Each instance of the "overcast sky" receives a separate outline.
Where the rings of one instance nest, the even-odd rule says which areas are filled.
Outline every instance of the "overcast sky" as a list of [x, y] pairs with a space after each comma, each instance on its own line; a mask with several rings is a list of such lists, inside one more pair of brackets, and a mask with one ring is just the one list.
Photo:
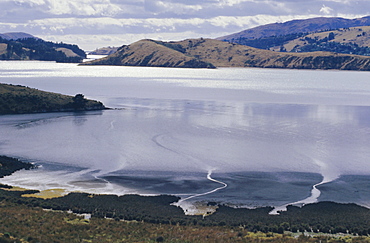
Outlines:
[[293, 19], [323, 16], [331, 17], [335, 16], [349, 18], [361, 17], [370, 15], [370, 0], [233, 0], [99, 0], [0, 0], [0, 33], [13, 32], [26, 32], [46, 40], [78, 44], [83, 50], [93, 50], [99, 47], [108, 46], [120, 46], [145, 38], [150, 38], [160, 40], [180, 40], [188, 38], [213, 38], [241, 31], [249, 28], [268, 23], [283, 22]]

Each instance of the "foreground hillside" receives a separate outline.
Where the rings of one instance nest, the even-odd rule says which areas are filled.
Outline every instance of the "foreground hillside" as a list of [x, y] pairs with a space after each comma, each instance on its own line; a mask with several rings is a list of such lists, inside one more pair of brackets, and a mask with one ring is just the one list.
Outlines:
[[297, 69], [329, 69], [370, 71], [370, 57], [345, 54], [339, 54], [327, 52], [295, 53], [285, 53], [259, 49], [211, 39], [191, 39], [177, 42], [165, 42], [149, 40], [141, 40], [130, 45], [121, 47], [117, 52], [104, 58], [84, 63], [81, 65], [113, 65], [136, 66], [195, 68], [234, 67], [286, 68]]
[[36, 208], [9, 202], [5, 200], [1, 202], [0, 213], [0, 242], [5, 243], [24, 242], [34, 243], [63, 242], [90, 242], [94, 243], [109, 242], [185, 242], [189, 243], [196, 242], [200, 243], [209, 242], [245, 242], [251, 243], [255, 242], [294, 243], [313, 242], [311, 243], [323, 242], [338, 243], [336, 242], [369, 243], [370, 237], [363, 236], [341, 235], [331, 235], [317, 234], [314, 236], [310, 236], [299, 233], [294, 234], [287, 232], [283, 234], [268, 232], [270, 233], [254, 232], [248, 231], [242, 227], [189, 225], [188, 226], [148, 223], [137, 221], [119, 221], [100, 218], [93, 218], [89, 220], [84, 220], [83, 217], [64, 212], [47, 211], [40, 208]]
[[85, 99], [81, 94], [76, 95], [75, 97], [48, 92], [46, 92], [18, 85], [0, 84], [0, 114], [16, 114], [25, 113], [48, 112], [65, 111], [88, 110], [100, 110], [105, 108], [101, 102], [89, 100]]

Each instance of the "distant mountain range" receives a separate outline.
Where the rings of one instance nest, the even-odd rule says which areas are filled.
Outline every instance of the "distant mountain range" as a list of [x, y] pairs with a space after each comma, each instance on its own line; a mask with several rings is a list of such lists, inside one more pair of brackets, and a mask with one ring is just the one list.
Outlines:
[[86, 56], [85, 52], [76, 45], [67, 44], [63, 43], [55, 43], [43, 40], [26, 33], [18, 32], [14, 33], [10, 33], [0, 34], [0, 60], [41, 60], [45, 61], [68, 62], [73, 62], [77, 63], [81, 62]]
[[239, 67], [285, 68], [300, 69], [326, 69], [357, 70], [370, 71], [370, 57], [356, 55], [342, 54], [327, 52], [291, 53], [269, 51], [222, 41], [211, 39], [204, 39], [192, 39], [175, 42], [165, 42], [150, 40], [142, 40], [129, 45], [123, 46], [115, 53], [106, 57], [81, 64], [79, 65], [112, 65], [135, 66], [166, 67], [191, 68]]
[[263, 49], [277, 51], [300, 52], [325, 51], [340, 53], [362, 55], [370, 56], [370, 16], [357, 19], [331, 18], [316, 18], [301, 20], [295, 20], [282, 23], [277, 23], [260, 26], [227, 36], [216, 38], [219, 40], [227, 41], [233, 43], [245, 45]]
[[109, 55], [115, 53], [118, 49], [120, 47], [112, 47], [108, 46], [110, 47], [105, 47], [99, 48], [94, 51], [89, 52], [90, 55]]
[[264, 25], [249, 29], [233, 34], [217, 38], [219, 40], [228, 41], [235, 40], [239, 38], [247, 38], [251, 39], [285, 35], [296, 33], [309, 33], [328, 30], [333, 30], [341, 28], [345, 28], [363, 26], [370, 26], [370, 16], [355, 19], [335, 18], [336, 17], [329, 18], [323, 17], [307, 19], [297, 20], [288, 21], [283, 23], [275, 23]]
[[29, 38], [34, 38], [38, 39], [38, 38], [30, 34], [22, 32], [12, 32], [8, 33], [0, 34], [0, 38], [8, 40], [13, 40]]

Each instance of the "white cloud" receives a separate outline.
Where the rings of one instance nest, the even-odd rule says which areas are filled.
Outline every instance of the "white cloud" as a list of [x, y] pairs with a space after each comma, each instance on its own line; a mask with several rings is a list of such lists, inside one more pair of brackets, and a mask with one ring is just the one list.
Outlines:
[[33, 7], [35, 6], [47, 4], [46, 3], [44, 0], [16, 0], [15, 2], [20, 5], [24, 4], [28, 4]]
[[323, 5], [320, 10], [319, 12], [325, 15], [329, 15], [333, 13], [334, 10], [331, 8], [327, 6]]
[[43, 11], [52, 15], [72, 15], [95, 16], [113, 16], [118, 13], [122, 10], [118, 4], [112, 4], [110, 0], [75, 0], [71, 1], [61, 0], [15, 0], [14, 2], [19, 6], [29, 7], [33, 8], [37, 8]]
[[333, 2], [345, 4], [350, 4], [352, 2], [358, 2], [358, 0], [325, 0], [323, 1], [329, 2]]
[[170, 12], [176, 14], [190, 14], [198, 11], [202, 9], [202, 6], [198, 4], [194, 5], [190, 5], [179, 3], [175, 3], [163, 1], [155, 1], [155, 4], [161, 12]]
[[247, 2], [262, 3], [270, 2], [272, 3], [275, 1], [263, 0], [216, 0], [217, 4], [222, 7], [227, 6], [232, 6], [239, 5], [239, 4]]
[[[174, 18], [160, 19], [153, 18], [143, 19], [117, 19], [111, 18], [57, 19], [39, 20], [31, 21], [28, 25], [39, 26], [44, 26], [47, 31], [37, 37], [46, 38], [52, 41], [61, 41], [69, 43], [78, 43], [84, 50], [92, 50], [100, 46], [119, 46], [125, 44], [129, 44], [140, 39], [151, 38], [161, 40], [177, 40], [202, 37], [207, 38], [216, 38], [227, 34], [256, 26], [273, 22], [284, 22], [295, 18], [316, 17], [318, 15], [306, 16], [278, 16], [259, 15], [255, 16], [236, 17], [223, 16], [207, 19], [196, 18], [188, 19], [178, 19]], [[48, 34], [51, 30], [56, 32]], [[103, 32], [109, 29], [111, 32]], [[88, 35], [95, 30], [94, 34]]]
[[131, 42], [143, 38], [160, 38], [168, 40], [172, 39], [198, 37], [217, 37], [241, 31], [245, 29], [268, 23], [283, 22], [290, 20], [322, 16], [335, 16], [352, 18], [370, 15], [370, 1], [365, 0], [248, 0], [116, 0], [0, 0], [0, 33], [15, 31], [27, 32], [36, 36], [46, 37], [50, 40], [61, 41], [76, 40], [72, 43], [87, 46], [95, 42], [100, 42], [107, 45], [114, 45], [121, 44], [121, 38]]

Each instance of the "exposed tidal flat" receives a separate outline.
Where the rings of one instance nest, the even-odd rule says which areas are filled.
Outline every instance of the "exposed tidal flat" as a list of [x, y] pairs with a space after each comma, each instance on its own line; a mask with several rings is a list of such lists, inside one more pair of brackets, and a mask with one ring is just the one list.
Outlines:
[[6, 115], [0, 117], [0, 154], [19, 158], [39, 165], [38, 170], [20, 171], [1, 179], [0, 183], [40, 190], [57, 189], [72, 191], [118, 194], [136, 193], [148, 195], [169, 194], [180, 196], [184, 202], [213, 201], [241, 207], [280, 206], [304, 201], [311, 196], [314, 185], [319, 192], [314, 200], [358, 203], [369, 207], [370, 153], [368, 146], [370, 139], [370, 109], [368, 73], [361, 72], [253, 69], [238, 69], [194, 70], [130, 67], [89, 67], [47, 62], [0, 62], [0, 75], [2, 82], [25, 85], [43, 90], [72, 95], [82, 93], [88, 98], [102, 101], [108, 107], [120, 109], [99, 111], [40, 114]]

